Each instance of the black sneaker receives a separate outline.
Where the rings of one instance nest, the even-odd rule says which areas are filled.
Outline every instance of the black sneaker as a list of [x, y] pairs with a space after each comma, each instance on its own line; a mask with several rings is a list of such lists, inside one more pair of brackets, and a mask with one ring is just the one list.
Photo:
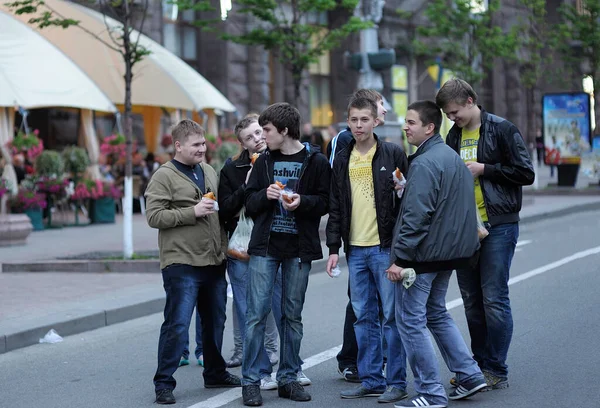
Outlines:
[[458, 400], [466, 398], [478, 392], [484, 388], [487, 387], [487, 383], [483, 377], [477, 378], [459, 383], [457, 386], [448, 396], [450, 400]]
[[298, 381], [293, 381], [289, 383], [278, 387], [278, 393], [279, 397], [283, 398], [287, 398], [293, 401], [301, 402], [310, 401], [312, 397], [304, 389], [304, 388]]
[[204, 383], [205, 388], [228, 388], [241, 387], [241, 382], [240, 378], [226, 371], [226, 376], [222, 380], [217, 383]]
[[171, 389], [162, 389], [157, 391], [156, 392], [156, 398], [155, 403], [164, 405], [169, 404], [175, 404], [176, 400]]
[[263, 403], [262, 397], [260, 391], [260, 386], [255, 384], [245, 385], [242, 388], [243, 404], [246, 406], [261, 406]]
[[339, 392], [342, 399], [354, 399], [368, 397], [379, 397], [385, 393], [386, 388], [378, 389], [369, 389], [361, 385], [361, 386], [348, 390], [343, 391]]
[[348, 382], [357, 383], [361, 383], [358, 373], [357, 367], [347, 367], [343, 369], [340, 367], [338, 367], [338, 373]]
[[422, 407], [437, 408], [446, 408], [448, 404], [437, 404], [430, 401], [422, 395], [418, 395], [408, 400], [400, 401], [394, 404], [394, 408], [418, 408]]

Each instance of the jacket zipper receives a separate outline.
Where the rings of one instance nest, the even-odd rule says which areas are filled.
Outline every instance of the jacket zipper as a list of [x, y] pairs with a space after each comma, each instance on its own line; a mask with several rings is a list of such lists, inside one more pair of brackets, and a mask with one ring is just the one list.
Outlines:
[[[270, 223], [268, 233], [267, 242], [267, 246], [265, 250], [265, 256], [268, 255], [268, 250], [270, 243], [270, 235], [272, 227], [276, 210], [275, 207], [272, 212], [271, 222]], [[271, 178], [269, 174], [269, 161], [265, 159], [266, 167], [266, 172], [268, 184], [271, 184]], [[267, 158], [268, 159], [270, 155], [269, 152], [266, 152]]]
[[378, 183], [375, 178], [378, 173], [374, 167], [377, 159], [380, 153], [380, 146], [378, 141], [375, 153], [373, 157], [371, 167], [372, 165], [372, 174], [374, 190], [374, 196], [376, 215], [376, 221], [378, 228], [378, 235], [380, 240], [380, 244], [379, 246], [381, 250], [383, 246], [383, 241], [381, 237], [381, 232], [378, 223], [379, 217], [378, 196]]
[[[302, 168], [301, 173], [298, 179], [296, 192], [299, 194], [301, 182], [303, 176], [305, 172], [312, 155], [311, 154], [307, 147], [306, 158], [305, 163], [303, 163], [303, 167]], [[298, 230], [298, 237], [300, 240], [300, 231], [297, 221], [296, 223]], [[302, 262], [300, 256], [298, 258], [298, 263], [301, 264]], [[300, 252], [300, 248], [298, 248], [299, 250]]]
[[[481, 155], [479, 155], [483, 152], [484, 138], [485, 128], [485, 124], [482, 119], [482, 122], [480, 128], [478, 145], [477, 150], [477, 162], [482, 163], [479, 162]], [[489, 221], [488, 207], [487, 203], [485, 191], [483, 185], [483, 177], [478, 175], [478, 179], [482, 193], [485, 211], [488, 216], [488, 223]], [[479, 211], [479, 209], [477, 206], [476, 210]], [[461, 141], [462, 139], [462, 133], [461, 135]], [[485, 167], [485, 163], [483, 163]]]

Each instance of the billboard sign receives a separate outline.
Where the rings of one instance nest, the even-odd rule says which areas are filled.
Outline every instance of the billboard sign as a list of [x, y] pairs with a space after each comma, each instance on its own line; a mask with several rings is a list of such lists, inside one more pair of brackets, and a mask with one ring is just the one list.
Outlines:
[[545, 164], [580, 164], [582, 154], [590, 151], [591, 139], [590, 95], [583, 92], [578, 93], [566, 93], [544, 94], [543, 99], [543, 130], [545, 150]]

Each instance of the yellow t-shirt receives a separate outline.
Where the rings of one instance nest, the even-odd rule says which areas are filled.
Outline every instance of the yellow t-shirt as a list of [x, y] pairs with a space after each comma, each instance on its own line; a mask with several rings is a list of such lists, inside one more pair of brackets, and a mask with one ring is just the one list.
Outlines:
[[[477, 162], [477, 152], [478, 142], [480, 137], [479, 128], [471, 131], [462, 128], [462, 134], [460, 150], [460, 156], [464, 162], [473, 161]], [[483, 193], [480, 184], [479, 176], [474, 179], [474, 191], [476, 203], [480, 214], [483, 221], [488, 221], [487, 213], [485, 207]]]
[[352, 201], [352, 207], [350, 229], [350, 245], [359, 246], [374, 246], [380, 244], [375, 203], [372, 166], [372, 161], [377, 148], [375, 144], [363, 157], [356, 149], [352, 150], [349, 163], [349, 175], [351, 187]]

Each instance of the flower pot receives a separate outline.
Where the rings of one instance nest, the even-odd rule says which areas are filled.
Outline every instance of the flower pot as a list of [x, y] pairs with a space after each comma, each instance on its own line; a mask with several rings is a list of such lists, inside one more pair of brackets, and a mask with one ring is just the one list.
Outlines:
[[92, 200], [90, 204], [90, 217], [91, 223], [95, 224], [110, 223], [115, 223], [115, 202], [113, 198], [108, 198], [104, 197], [96, 200]]
[[29, 209], [24, 211], [24, 212], [29, 218], [33, 227], [33, 230], [36, 231], [44, 230], [43, 217], [43, 210], [41, 209]]

